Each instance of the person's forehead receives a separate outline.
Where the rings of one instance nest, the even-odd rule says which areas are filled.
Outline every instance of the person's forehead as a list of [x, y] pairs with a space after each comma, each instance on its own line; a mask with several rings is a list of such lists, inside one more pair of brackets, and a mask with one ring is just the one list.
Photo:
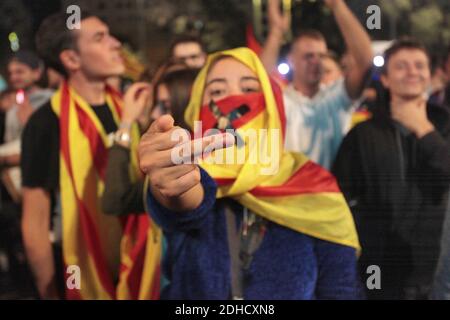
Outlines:
[[294, 52], [321, 52], [323, 53], [327, 51], [327, 47], [326, 42], [322, 40], [309, 37], [302, 37], [294, 42], [293, 45]]
[[194, 42], [184, 42], [177, 44], [174, 48], [174, 55], [184, 55], [187, 53], [192, 53], [192, 52], [196, 53], [200, 53], [201, 51], [201, 47], [198, 43]]
[[80, 30], [77, 31], [81, 37], [87, 36], [88, 37], [100, 32], [109, 32], [109, 29], [107, 25], [97, 17], [88, 17], [90, 18], [83, 19], [81, 22], [81, 26]]
[[396, 61], [402, 60], [403, 61], [418, 61], [416, 60], [428, 61], [428, 57], [424, 51], [419, 49], [407, 48], [403, 49], [401, 49], [393, 54], [389, 59], [391, 62]]
[[9, 62], [7, 67], [8, 67], [9, 70], [15, 70], [19, 69], [26, 70], [32, 70], [32, 68], [26, 64], [21, 62], [17, 60], [13, 60]]
[[214, 64], [209, 71], [207, 77], [207, 81], [216, 78], [226, 78], [224, 79], [233, 78], [237, 78], [250, 76], [252, 77], [256, 77], [256, 75], [249, 67], [235, 59], [230, 57], [223, 58], [215, 63]]

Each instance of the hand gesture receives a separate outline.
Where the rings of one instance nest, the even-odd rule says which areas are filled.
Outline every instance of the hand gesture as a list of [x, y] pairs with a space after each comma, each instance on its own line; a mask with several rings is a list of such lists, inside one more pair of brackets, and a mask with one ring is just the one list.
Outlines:
[[434, 127], [428, 119], [427, 115], [426, 106], [426, 102], [425, 98], [421, 97], [415, 100], [407, 101], [393, 100], [391, 104], [391, 117], [395, 120], [414, 133], [419, 138], [434, 130]]
[[[183, 142], [173, 137], [180, 136], [180, 130], [186, 132], [185, 137], [188, 137], [188, 133], [183, 129], [174, 125], [174, 119], [169, 115], [164, 115], [154, 121], [146, 133], [142, 136], [139, 147], [139, 161], [141, 170], [146, 173], [150, 181], [150, 188], [154, 196], [160, 203], [168, 208], [178, 211], [183, 211], [196, 208], [200, 203], [203, 197], [203, 189], [200, 182], [200, 171], [197, 165], [192, 160], [202, 155], [205, 149], [212, 148], [217, 149], [230, 146], [234, 143], [234, 137], [229, 134], [220, 134], [194, 140], [187, 138]], [[182, 150], [189, 150], [188, 154], [182, 154], [181, 157], [188, 161], [181, 163], [174, 158], [181, 156], [179, 155]], [[218, 136], [225, 137], [222, 139], [217, 139]]]
[[151, 100], [151, 96], [152, 92], [151, 87], [148, 83], [139, 82], [134, 84], [129, 87], [124, 96], [124, 107], [122, 117], [122, 122], [130, 125], [138, 119], [141, 115], [145, 113], [146, 108], [148, 108]]
[[268, 18], [270, 29], [270, 31], [277, 31], [283, 34], [289, 31], [290, 25], [290, 14], [282, 13], [280, 9], [280, 0], [268, 0]]

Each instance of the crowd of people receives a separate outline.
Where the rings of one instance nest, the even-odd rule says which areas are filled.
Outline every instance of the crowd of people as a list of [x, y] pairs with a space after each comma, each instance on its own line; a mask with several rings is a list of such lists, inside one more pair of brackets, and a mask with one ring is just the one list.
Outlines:
[[[8, 88], [1, 92], [0, 133], [0, 275], [14, 286], [32, 283], [31, 297], [51, 299], [450, 299], [450, 50], [442, 56], [442, 65], [432, 68], [430, 55], [422, 44], [413, 38], [396, 38], [384, 53], [385, 65], [375, 68], [370, 36], [343, 0], [325, 0], [345, 41], [346, 50], [341, 60], [328, 48], [324, 35], [318, 30], [300, 30], [291, 41], [288, 59], [293, 78], [289, 83], [277, 74], [277, 63], [285, 35], [290, 29], [290, 17], [279, 9], [279, 0], [268, 1], [269, 32], [259, 54], [245, 47], [209, 53], [198, 37], [182, 36], [171, 44], [168, 58], [154, 73], [144, 72], [140, 80], [124, 87], [119, 80], [125, 70], [120, 44], [99, 17], [83, 11], [80, 30], [66, 29], [66, 13], [57, 13], [45, 19], [36, 34], [36, 52], [19, 51], [7, 61]], [[268, 150], [276, 168], [267, 175], [267, 163], [261, 159], [261, 150]], [[227, 158], [228, 154], [243, 154], [243, 161]], [[248, 129], [256, 133], [254, 141], [247, 135]], [[180, 152], [184, 161], [173, 161]]]

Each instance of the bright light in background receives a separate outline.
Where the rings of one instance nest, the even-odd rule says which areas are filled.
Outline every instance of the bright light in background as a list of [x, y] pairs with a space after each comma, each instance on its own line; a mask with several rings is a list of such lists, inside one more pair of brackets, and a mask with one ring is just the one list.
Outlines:
[[16, 33], [15, 32], [11, 32], [8, 36], [9, 41], [11, 42], [18, 41], [18, 37]]
[[286, 63], [282, 63], [278, 65], [278, 72], [282, 75], [287, 75], [289, 73], [290, 69], [289, 65]]
[[373, 64], [377, 67], [383, 67], [385, 62], [384, 58], [383, 57], [383, 56], [378, 55], [376, 56], [375, 56], [373, 60]]
[[8, 38], [10, 42], [10, 47], [13, 52], [17, 52], [20, 48], [19, 41], [19, 39], [16, 33], [15, 32], [11, 32], [8, 36]]

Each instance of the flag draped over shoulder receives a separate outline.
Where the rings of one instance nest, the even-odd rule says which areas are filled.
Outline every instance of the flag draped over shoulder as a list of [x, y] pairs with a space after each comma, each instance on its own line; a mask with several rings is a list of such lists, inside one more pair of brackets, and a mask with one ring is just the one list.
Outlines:
[[[212, 163], [205, 160], [199, 163], [218, 184], [217, 198], [231, 197], [249, 209], [267, 219], [289, 228], [320, 239], [352, 247], [359, 251], [360, 247], [353, 218], [344, 198], [333, 176], [320, 166], [312, 162], [303, 154], [284, 151], [285, 117], [281, 91], [274, 81], [269, 78], [262, 64], [254, 52], [247, 48], [239, 48], [210, 55], [205, 66], [199, 74], [193, 86], [191, 99], [185, 114], [185, 122], [195, 131], [194, 122], [200, 120], [210, 121], [208, 105], [201, 105], [207, 74], [214, 62], [222, 56], [229, 56], [239, 61], [251, 69], [256, 75], [261, 85], [264, 108], [258, 108], [259, 113], [251, 117], [238, 119], [240, 125], [236, 130], [239, 135], [246, 136], [247, 129], [267, 129], [268, 135], [258, 134], [258, 142], [253, 145], [245, 144], [245, 159], [257, 159], [260, 150], [269, 150], [274, 157], [275, 164], [278, 169], [271, 174], [262, 174], [268, 166], [260, 161], [231, 164], [227, 163], [223, 164]], [[271, 136], [270, 130], [278, 131], [282, 134]], [[235, 144], [235, 155], [240, 151]], [[224, 115], [227, 110], [221, 110]]]
[[[159, 297], [159, 286], [162, 232], [153, 224], [148, 214], [131, 214], [120, 218], [104, 214], [101, 209], [100, 200], [103, 192], [107, 159], [107, 148], [112, 144], [93, 109], [65, 82], [52, 98], [51, 102], [52, 108], [59, 118], [60, 130], [60, 188], [63, 236], [63, 257], [65, 266], [75, 265], [79, 267], [81, 279], [80, 289], [66, 287], [66, 299], [155, 299]], [[120, 95], [110, 88], [106, 90], [106, 101], [117, 124], [120, 120], [122, 102]], [[139, 137], [138, 129], [136, 125], [132, 130], [132, 138], [130, 174], [133, 182], [139, 178], [136, 149]]]

